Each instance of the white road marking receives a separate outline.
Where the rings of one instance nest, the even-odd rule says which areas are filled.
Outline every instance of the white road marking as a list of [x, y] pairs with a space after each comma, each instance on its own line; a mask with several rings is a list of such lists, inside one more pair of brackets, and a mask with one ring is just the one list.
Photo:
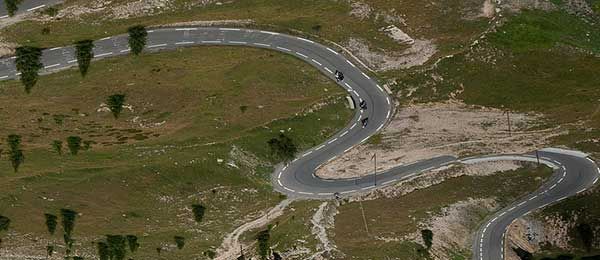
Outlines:
[[313, 62], [318, 65], [321, 66], [323, 65], [319, 62], [313, 59], [311, 59], [312, 61]]
[[355, 127], [356, 127], [357, 123], [355, 123], [349, 128], [352, 129]]
[[297, 192], [295, 190], [288, 188], [284, 186], [283, 188], [291, 192]]
[[106, 38], [101, 38], [100, 41], [107, 40], [111, 39], [111, 37], [104, 37]]
[[376, 186], [371, 185], [373, 186], [370, 186], [366, 187], [360, 189], [362, 190], [366, 190], [374, 187]]
[[368, 140], [370, 138], [368, 137], [364, 138], [363, 141], [362, 139], [360, 143], [362, 143]]
[[384, 124], [380, 125], [376, 131], [377, 132], [379, 132], [384, 125], [382, 125]]
[[111, 52], [107, 52], [109, 53], [104, 53], [96, 55], [93, 56], [95, 57], [100, 57], [114, 54]]
[[345, 191], [339, 193], [341, 194], [346, 194], [356, 192], [356, 190], [348, 190], [350, 191]]
[[310, 151], [304, 154], [303, 153], [303, 157], [310, 155], [312, 152], [313, 151]]
[[175, 43], [177, 45], [184, 45], [189, 44], [193, 44], [196, 42], [188, 41], [184, 41]]
[[313, 44], [315, 43], [311, 40], [306, 39], [298, 37], [296, 38], [298, 39], [306, 42], [313, 43]]
[[49, 65], [44, 67], [44, 69], [47, 69], [55, 67], [60, 66], [60, 64], [52, 64], [54, 65]]
[[4, 76], [0, 76], [0, 79], [3, 79], [8, 78], [8, 75]]
[[247, 42], [239, 41], [229, 41], [229, 43], [238, 44], [247, 44]]
[[389, 97], [386, 97], [387, 104], [390, 105], [390, 101]]
[[283, 185], [280, 180], [278, 180], [278, 184], [283, 187]]
[[221, 41], [201, 41], [202, 43], [215, 44], [221, 43]]
[[3, 15], [5, 16], [1, 16], [0, 19], [8, 18], [10, 16], [8, 15]]
[[351, 147], [346, 149], [345, 148], [344, 153], [345, 153], [351, 150], [353, 148]]
[[368, 79], [371, 79], [366, 73], [362, 72], [362, 75]]
[[49, 49], [50, 51], [59, 50], [63, 47], [56, 47], [54, 48]]
[[152, 48], [161, 47], [167, 46], [167, 44], [155, 44], [157, 45], [152, 45], [148, 46], [148, 48]]
[[595, 180], [594, 180], [592, 185], [595, 185], [597, 183], [598, 179], [598, 177], [596, 177]]
[[220, 30], [225, 31], [239, 31], [242, 29], [232, 28], [220, 28]]
[[386, 119], [389, 119], [390, 115], [390, 111], [388, 110], [387, 112]]
[[339, 54], [339, 53], [328, 47], [326, 47], [327, 50], [337, 55]]
[[382, 185], [386, 185], [395, 181], [396, 180], [392, 180], [384, 182], [383, 181]]
[[282, 175], [282, 174], [281, 170], [278, 175], [278, 179], [280, 179]]
[[318, 195], [333, 195], [333, 193], [318, 193]]
[[272, 46], [268, 44], [258, 43], [252, 43], [255, 45], [265, 47], [270, 47]]
[[28, 9], [27, 10], [27, 11], [31, 11], [36, 10], [42, 8], [43, 8], [47, 5], [42, 5]]
[[298, 52], [296, 52], [296, 54], [304, 58], [308, 58], [308, 56], [302, 53]]
[[298, 192], [299, 194], [310, 195], [314, 195], [314, 193], [304, 192]]
[[325, 145], [322, 145], [318, 147], [314, 150], [319, 150], [325, 147]]
[[353, 67], [357, 67], [355, 65], [348, 60], [344, 60]]
[[378, 85], [376, 85], [381, 92], [385, 92], [384, 91], [381, 87], [381, 86], [377, 84]]
[[287, 165], [283, 167], [282, 170], [283, 171], [285, 171], [286, 170], [288, 166]]
[[338, 138], [335, 138], [331, 140], [327, 143], [330, 144], [331, 144], [335, 142], [335, 140], [336, 142]]
[[276, 48], [284, 51], [291, 52], [291, 50], [283, 47], [277, 46]]
[[177, 28], [174, 30], [179, 31], [187, 31], [196, 30], [199, 28]]
[[129, 49], [125, 49], [120, 51], [121, 53], [128, 52], [131, 50]]
[[260, 31], [263, 33], [274, 35], [279, 35], [279, 33], [266, 31]]
[[360, 97], [360, 95], [354, 90], [352, 90], [354, 94], [358, 97]]
[[343, 132], [340, 136], [341, 137], [345, 136], [348, 132], [349, 131], [347, 131]]
[[325, 70], [330, 73], [333, 74], [333, 70], [332, 72], [329, 68], [325, 67], [324, 68]]

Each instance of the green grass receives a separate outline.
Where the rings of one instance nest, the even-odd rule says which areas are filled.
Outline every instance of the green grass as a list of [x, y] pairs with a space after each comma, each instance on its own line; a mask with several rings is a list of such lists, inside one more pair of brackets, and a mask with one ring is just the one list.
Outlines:
[[[23, 134], [26, 160], [19, 173], [13, 173], [4, 154], [0, 162], [0, 214], [12, 218], [11, 232], [30, 234], [40, 240], [25, 242], [3, 236], [3, 248], [15, 248], [25, 243], [40, 255], [44, 255], [45, 239], [51, 239], [61, 245], [61, 231], [52, 237], [45, 233], [43, 213], [58, 213], [60, 208], [69, 207], [81, 213], [75, 228], [76, 250], [96, 254], [91, 241], [99, 241], [105, 234], [137, 234], [142, 247], [133, 257], [143, 259], [156, 259], [155, 247], [164, 246], [160, 259], [200, 257], [203, 252], [219, 245], [225, 234], [244, 222], [246, 217], [277, 203], [283, 198], [272, 191], [268, 177], [274, 163], [267, 150], [267, 141], [284, 130], [302, 150], [321, 142], [347, 123], [352, 113], [345, 105], [343, 91], [313, 68], [297, 59], [267, 51], [241, 48], [214, 47], [189, 49], [131, 57], [122, 57], [94, 62], [86, 79], [82, 79], [74, 69], [42, 77], [31, 95], [25, 95], [19, 83], [14, 81], [0, 83], [0, 116], [5, 123], [0, 126], [2, 136], [13, 132]], [[51, 150], [49, 141], [74, 134], [100, 143], [76, 156], [66, 155], [60, 156]], [[134, 111], [126, 110], [117, 121], [110, 114], [95, 111], [108, 95], [116, 92], [127, 93], [126, 103], [133, 105]], [[190, 207], [198, 202], [208, 207], [205, 218], [201, 224], [194, 223]], [[138, 134], [152, 132], [146, 140], [128, 140], [123, 144], [114, 143], [117, 136], [109, 135], [113, 131], [126, 136]], [[174, 245], [173, 238], [176, 234], [186, 238], [186, 247], [181, 250], [169, 250], [165, 245]], [[136, 117], [166, 124], [150, 128], [142, 127], [132, 121]], [[61, 126], [51, 119], [54, 114], [69, 115]], [[315, 112], [303, 112], [315, 103], [326, 103]], [[245, 112], [240, 111], [240, 103], [249, 107]], [[243, 152], [234, 154], [235, 147]], [[39, 130], [43, 126], [51, 130]]]
[[[375, 200], [362, 202], [368, 225], [369, 233], [365, 231], [360, 204], [355, 202], [340, 206], [336, 219], [334, 231], [334, 240], [339, 249], [347, 255], [352, 255], [354, 259], [368, 259], [384, 257], [395, 257], [399, 259], [418, 259], [418, 247], [412, 246], [413, 250], [400, 250], [411, 243], [402, 240], [387, 242], [374, 238], [378, 237], [393, 238], [401, 238], [411, 233], [419, 231], [418, 224], [426, 219], [432, 214], [439, 213], [442, 208], [451, 204], [471, 198], [495, 198], [501, 205], [506, 205], [518, 198], [536, 189], [551, 174], [551, 170], [546, 167], [537, 168], [532, 167], [515, 170], [484, 177], [470, 176], [464, 176], [450, 179], [440, 184], [432, 186], [426, 189], [421, 189], [396, 198], [383, 198]], [[469, 217], [473, 219], [471, 230], [475, 230], [490, 212], [477, 212]], [[464, 257], [469, 259], [468, 250], [455, 249], [454, 254], [456, 258]]]

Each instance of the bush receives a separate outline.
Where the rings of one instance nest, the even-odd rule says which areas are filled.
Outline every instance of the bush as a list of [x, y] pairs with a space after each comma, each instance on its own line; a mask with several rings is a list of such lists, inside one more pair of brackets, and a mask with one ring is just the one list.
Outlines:
[[180, 236], [175, 236], [174, 239], [175, 242], [177, 247], [179, 250], [183, 249], [183, 248], [185, 244], [185, 238]]
[[50, 214], [46, 213], [45, 216], [45, 222], [48, 232], [52, 235], [54, 234], [56, 229], [57, 223], [57, 216]]
[[62, 223], [64, 234], [63, 236], [68, 248], [71, 248], [72, 242], [72, 233], [74, 229], [77, 213], [76, 211], [69, 209], [61, 209]]
[[97, 243], [97, 247], [99, 258], [101, 260], [109, 260], [110, 254], [109, 256], [109, 252], [108, 245], [104, 242], [99, 242]]
[[583, 224], [580, 224], [576, 227], [577, 231], [577, 233], [579, 236], [582, 242], [584, 247], [587, 252], [590, 252], [594, 239], [594, 233], [591, 226], [590, 225], [586, 223], [581, 223]]
[[42, 51], [40, 48], [28, 46], [23, 46], [16, 49], [16, 65], [17, 71], [21, 72], [20, 78], [22, 83], [25, 87], [26, 93], [30, 93], [32, 87], [37, 83], [39, 70], [43, 67], [43, 65], [40, 60], [42, 55]]
[[76, 136], [69, 136], [67, 139], [68, 148], [69, 148], [71, 154], [76, 156], [81, 148], [81, 144], [82, 140], [80, 137]]
[[433, 236], [433, 232], [432, 231], [428, 229], [423, 229], [425, 230], [421, 230], [421, 232], [422, 238], [424, 242], [427, 249], [430, 249], [432, 245]]
[[7, 141], [9, 148], [9, 158], [11, 162], [14, 172], [17, 172], [20, 165], [24, 162], [25, 158], [22, 150], [21, 149], [21, 136], [13, 134], [12, 134], [7, 137]]
[[193, 212], [195, 221], [199, 223], [201, 222], [204, 216], [206, 208], [202, 205], [198, 204], [193, 204], [192, 207]]
[[7, 217], [0, 215], [0, 231], [7, 231], [9, 227], [11, 220]]
[[139, 248], [139, 244], [137, 240], [138, 240], [137, 236], [133, 235], [127, 235], [126, 237], [129, 247], [130, 251], [133, 253]]
[[132, 53], [135, 55], [139, 55], [145, 47], [147, 42], [147, 34], [148, 34], [144, 26], [140, 25], [135, 26], [131, 27], [128, 29], [129, 37], [128, 42]]
[[49, 244], [46, 248], [47, 256], [50, 257], [53, 255], [54, 251], [54, 246], [50, 245]]
[[269, 247], [270, 234], [270, 230], [268, 229], [262, 231], [258, 233], [256, 238], [258, 242], [258, 253], [261, 258], [261, 259], [266, 260], [269, 252], [270, 246]]
[[62, 155], [62, 148], [63, 142], [59, 140], [54, 140], [52, 143], [52, 147], [54, 150], [55, 151], [60, 155]]
[[125, 259], [126, 253], [126, 240], [124, 236], [120, 235], [107, 235], [106, 237], [109, 251], [110, 259], [113, 260], [121, 260]]
[[288, 162], [292, 160], [295, 156], [297, 152], [297, 146], [293, 143], [292, 139], [285, 135], [286, 134], [280, 133], [277, 138], [273, 138], [268, 141], [268, 145], [274, 158]]
[[123, 107], [125, 100], [125, 95], [123, 94], [115, 94], [108, 97], [107, 102], [109, 108], [115, 118], [118, 118], [123, 109]]

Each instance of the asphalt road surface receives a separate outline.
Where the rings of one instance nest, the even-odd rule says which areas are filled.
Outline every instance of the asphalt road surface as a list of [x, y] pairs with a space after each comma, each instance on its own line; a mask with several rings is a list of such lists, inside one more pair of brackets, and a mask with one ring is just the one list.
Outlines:
[[[58, 3], [62, 2], [62, 0], [22, 0], [22, 2], [18, 5], [18, 9], [16, 13], [17, 14], [26, 13], [24, 12], [29, 12], [47, 7]], [[8, 17], [8, 13], [6, 9], [6, 4], [5, 0], [0, 0], [0, 19], [3, 19]]]
[[[358, 68], [355, 64], [333, 49], [310, 40], [278, 33], [256, 30], [232, 28], [209, 28], [184, 27], [149, 30], [147, 51], [170, 50], [187, 46], [208, 45], [218, 45], [252, 47], [272, 50], [294, 56], [312, 65], [328, 77], [335, 81], [334, 71], [338, 70], [344, 72], [345, 80], [336, 82], [340, 87], [344, 88], [357, 104], [362, 100], [367, 101], [367, 109], [363, 110], [357, 106], [355, 115], [348, 125], [325, 142], [307, 151], [302, 152], [296, 159], [279, 168], [273, 173], [272, 182], [275, 189], [291, 197], [322, 199], [330, 199], [336, 196], [343, 197], [388, 185], [395, 182], [412, 177], [426, 171], [453, 163], [474, 163], [487, 160], [538, 160], [530, 155], [509, 155], [462, 159], [446, 156], [437, 157], [398, 167], [373, 175], [354, 179], [332, 180], [323, 179], [314, 175], [316, 168], [342, 154], [356, 145], [365, 142], [372, 135], [379, 131], [390, 119], [393, 108], [392, 101], [384, 89], [372, 78]], [[492, 216], [478, 232], [473, 245], [473, 260], [504, 259], [504, 234], [509, 224], [517, 218], [534, 210], [578, 193], [590, 187], [598, 181], [599, 170], [595, 163], [584, 154], [577, 152], [555, 149], [541, 151], [542, 161], [555, 169], [553, 177], [537, 191]], [[42, 73], [49, 73], [77, 65], [73, 46], [44, 49], [42, 60], [44, 67]], [[129, 50], [126, 35], [118, 35], [95, 41], [94, 56], [98, 59], [128, 54]], [[13, 79], [18, 77], [14, 62], [15, 57], [0, 59], [0, 80]], [[360, 121], [365, 118], [369, 118], [368, 124], [364, 127]], [[43, 4], [44, 0], [30, 1], [35, 4]]]

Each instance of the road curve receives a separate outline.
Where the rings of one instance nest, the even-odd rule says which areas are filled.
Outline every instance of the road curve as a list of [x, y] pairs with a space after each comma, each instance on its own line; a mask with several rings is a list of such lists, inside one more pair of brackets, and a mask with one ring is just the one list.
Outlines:
[[[335, 81], [334, 70], [344, 71], [345, 79], [337, 84], [346, 90], [355, 101], [365, 100], [369, 106], [366, 110], [356, 109], [356, 113], [347, 126], [322, 144], [300, 154], [299, 157], [284, 166], [280, 166], [272, 175], [272, 184], [275, 189], [292, 197], [299, 197], [321, 199], [331, 199], [335, 193], [344, 196], [372, 189], [414, 176], [422, 172], [453, 163], [473, 163], [483, 160], [497, 160], [510, 158], [521, 160], [531, 160], [531, 156], [502, 156], [460, 159], [449, 156], [442, 156], [391, 169], [374, 176], [352, 179], [332, 180], [322, 179], [314, 175], [315, 170], [321, 165], [361, 143], [380, 130], [390, 119], [393, 107], [392, 100], [376, 81], [335, 50], [310, 40], [283, 34], [258, 30], [231, 28], [216, 28], [183, 27], [149, 30], [147, 51], [157, 51], [197, 45], [217, 45], [254, 47], [277, 51], [294, 56], [312, 65], [328, 77]], [[503, 259], [503, 235], [508, 225], [517, 218], [535, 209], [563, 199], [595, 184], [598, 178], [598, 169], [595, 163], [580, 153], [554, 149], [541, 152], [545, 162], [556, 169], [552, 179], [539, 190], [511, 207], [500, 211], [480, 229], [473, 247], [473, 259]], [[49, 73], [77, 65], [73, 46], [68, 46], [44, 50], [42, 60], [44, 67], [42, 73]], [[98, 59], [127, 54], [129, 50], [126, 35], [117, 35], [95, 41], [94, 56]], [[0, 59], [0, 80], [18, 78], [14, 63], [15, 57]], [[369, 124], [363, 128], [360, 121], [368, 116]]]

